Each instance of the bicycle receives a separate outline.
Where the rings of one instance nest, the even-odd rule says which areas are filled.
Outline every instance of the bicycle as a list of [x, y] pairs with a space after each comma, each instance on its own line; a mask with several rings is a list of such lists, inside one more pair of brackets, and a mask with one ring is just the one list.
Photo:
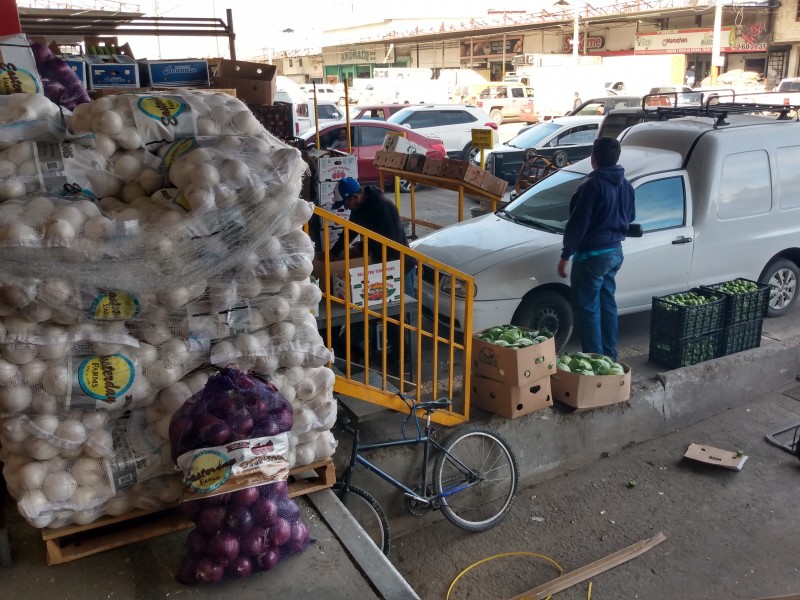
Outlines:
[[[437, 410], [450, 408], [451, 401], [446, 399], [415, 403], [407, 396], [399, 394], [409, 408], [409, 416], [405, 419], [401, 428], [403, 437], [365, 444], [361, 443], [359, 429], [354, 415], [341, 402], [342, 413], [338, 420], [339, 426], [354, 439], [350, 461], [341, 478], [334, 486], [334, 491], [379, 548], [388, 556], [391, 548], [391, 535], [387, 517], [379, 502], [367, 491], [350, 483], [355, 466], [361, 465], [404, 493], [406, 510], [414, 516], [422, 516], [432, 510], [441, 510], [446, 519], [461, 529], [476, 532], [488, 530], [501, 522], [509, 510], [519, 486], [519, 470], [515, 453], [505, 438], [485, 426], [463, 425], [458, 427], [440, 443], [437, 439], [437, 431], [431, 424], [431, 414]], [[361, 453], [386, 448], [419, 445], [423, 447], [422, 473], [416, 487], [410, 487], [365, 458]], [[416, 437], [405, 437], [405, 426], [413, 417], [417, 431]], [[424, 434], [420, 427], [418, 411], [426, 413]], [[437, 453], [429, 477], [429, 462], [432, 447]]]

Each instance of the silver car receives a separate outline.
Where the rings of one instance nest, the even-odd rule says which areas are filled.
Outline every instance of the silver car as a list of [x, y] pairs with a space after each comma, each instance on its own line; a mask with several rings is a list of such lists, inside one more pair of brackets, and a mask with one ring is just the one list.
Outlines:
[[[635, 190], [637, 221], [644, 232], [642, 237], [623, 241], [625, 260], [618, 276], [617, 299], [620, 314], [649, 310], [653, 297], [741, 277], [772, 284], [769, 316], [784, 315], [796, 299], [800, 257], [800, 189], [795, 162], [800, 158], [800, 123], [732, 114], [725, 125], [716, 124], [713, 118], [684, 118], [636, 125], [623, 133], [621, 163]], [[556, 275], [571, 196], [592, 169], [587, 158], [538, 182], [503, 210], [442, 229], [412, 244], [418, 251], [475, 277], [472, 331], [507, 323], [556, 331], [556, 344], [562, 348], [572, 334], [573, 322], [568, 281]], [[449, 279], [440, 282], [439, 313], [449, 317], [452, 293], [456, 296], [456, 319], [459, 329], [464, 322], [464, 289], [453, 289]], [[433, 307], [432, 272], [423, 270], [423, 305]]]

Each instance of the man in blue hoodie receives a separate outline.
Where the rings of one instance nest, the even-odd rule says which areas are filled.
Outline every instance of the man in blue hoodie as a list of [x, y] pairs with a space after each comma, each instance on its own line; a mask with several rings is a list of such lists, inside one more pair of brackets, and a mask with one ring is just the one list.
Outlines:
[[593, 170], [572, 197], [570, 204], [570, 217], [565, 228], [563, 239], [563, 249], [558, 267], [559, 276], [566, 279], [570, 257], [573, 263], [570, 275], [573, 308], [583, 351], [607, 355], [617, 361], [618, 316], [615, 298], [616, 284], [615, 277], [623, 262], [621, 243], [626, 237], [631, 222], [635, 220], [634, 190], [624, 176], [624, 168], [617, 164], [621, 152], [620, 143], [614, 138], [602, 137], [595, 140], [591, 160]]

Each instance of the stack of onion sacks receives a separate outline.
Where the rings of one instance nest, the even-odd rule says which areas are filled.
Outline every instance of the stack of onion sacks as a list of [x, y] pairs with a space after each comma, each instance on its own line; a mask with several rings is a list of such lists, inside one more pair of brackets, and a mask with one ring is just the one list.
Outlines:
[[244, 578], [255, 572], [272, 569], [283, 559], [304, 549], [310, 541], [308, 527], [299, 520], [300, 506], [288, 497], [288, 435], [293, 423], [293, 408], [272, 383], [229, 367], [209, 379], [202, 391], [190, 398], [171, 418], [170, 439], [173, 457], [184, 474], [182, 512], [197, 525], [187, 538], [188, 554], [176, 576], [183, 583], [214, 583], [231, 578]]

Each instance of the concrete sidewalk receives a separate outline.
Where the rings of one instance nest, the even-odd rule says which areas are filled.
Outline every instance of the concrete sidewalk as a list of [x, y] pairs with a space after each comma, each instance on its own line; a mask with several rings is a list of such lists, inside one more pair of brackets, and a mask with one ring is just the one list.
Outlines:
[[32, 528], [19, 515], [12, 501], [6, 508], [6, 521], [10, 531], [13, 560], [12, 567], [0, 568], [0, 599], [5, 600], [159, 600], [175, 597], [188, 597], [207, 600], [280, 598], [288, 600], [303, 599], [382, 600], [420, 600], [417, 595], [389, 561], [368, 538], [330, 490], [297, 498], [302, 510], [301, 517], [308, 526], [314, 542], [301, 554], [288, 558], [272, 571], [257, 574], [247, 579], [231, 581], [216, 585], [186, 586], [175, 580], [174, 576], [185, 554], [186, 530], [59, 565], [47, 566], [40, 531]]

